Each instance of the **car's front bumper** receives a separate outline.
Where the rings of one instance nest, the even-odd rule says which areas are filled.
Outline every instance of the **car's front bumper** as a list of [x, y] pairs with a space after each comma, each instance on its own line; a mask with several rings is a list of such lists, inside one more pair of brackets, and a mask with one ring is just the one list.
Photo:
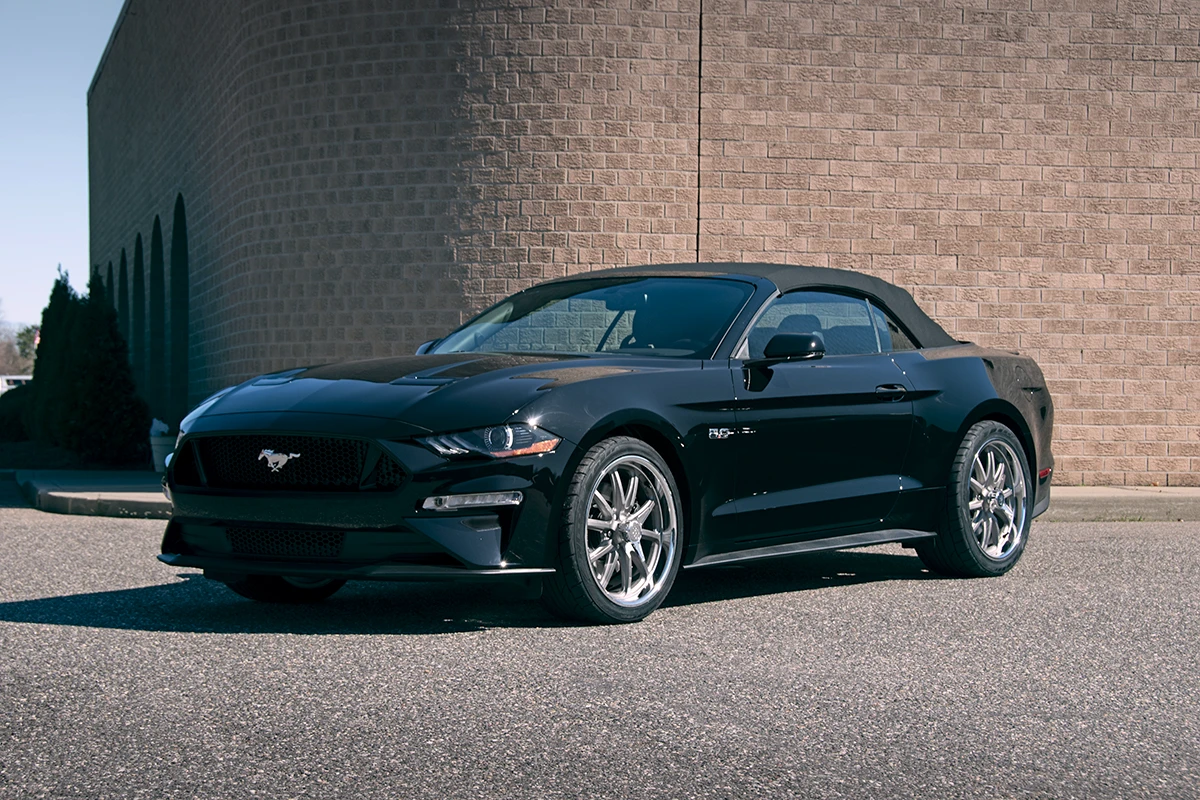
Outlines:
[[324, 526], [185, 519], [174, 517], [169, 523], [163, 539], [161, 560], [170, 564], [246, 574], [294, 574], [391, 579], [412, 576], [449, 576], [462, 573], [481, 575], [553, 572], [548, 568], [509, 563], [506, 557], [506, 524], [496, 512], [406, 519], [385, 529], [351, 528], [347, 524]]
[[[386, 580], [494, 577], [551, 573], [556, 543], [551, 511], [574, 448], [566, 441], [553, 453], [499, 460], [441, 458], [414, 442], [375, 440], [403, 466], [407, 478], [397, 490], [383, 491], [296, 492], [292, 491], [239, 491], [179, 485], [169, 467], [165, 482], [173, 507], [160, 559], [172, 565], [200, 568], [211, 574], [274, 574]], [[448, 512], [422, 508], [426, 499], [451, 494], [521, 492], [521, 504], [507, 507], [481, 507]], [[283, 539], [284, 551], [239, 549], [231, 536], [235, 529]], [[311, 552], [288, 544], [289, 539], [303, 539], [304, 534], [332, 534], [343, 537], [333, 552]]]

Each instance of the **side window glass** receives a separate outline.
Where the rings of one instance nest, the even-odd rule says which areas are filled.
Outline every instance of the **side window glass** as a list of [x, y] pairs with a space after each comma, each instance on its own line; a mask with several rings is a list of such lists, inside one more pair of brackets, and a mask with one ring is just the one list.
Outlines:
[[809, 291], [796, 291], [778, 298], [764, 311], [749, 332], [747, 343], [749, 358], [762, 358], [767, 342], [778, 333], [810, 333], [820, 336], [824, 342], [827, 356], [880, 353], [880, 341], [867, 302], [863, 299], [829, 292]]
[[876, 329], [878, 332], [883, 352], [894, 352], [918, 349], [912, 341], [892, 318], [881, 309], [872, 304], [871, 309]]

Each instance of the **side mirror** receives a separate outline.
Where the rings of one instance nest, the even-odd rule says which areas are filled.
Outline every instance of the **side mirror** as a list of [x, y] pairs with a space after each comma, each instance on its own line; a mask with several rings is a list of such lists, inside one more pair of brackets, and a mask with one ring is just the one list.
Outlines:
[[425, 342], [418, 346], [415, 352], [416, 355], [422, 355], [427, 353], [439, 340], [436, 339]]
[[775, 363], [802, 360], [810, 360], [822, 358], [825, 354], [825, 348], [822, 338], [816, 334], [780, 333], [773, 336], [766, 345], [763, 358], [747, 362], [747, 366], [768, 366]]

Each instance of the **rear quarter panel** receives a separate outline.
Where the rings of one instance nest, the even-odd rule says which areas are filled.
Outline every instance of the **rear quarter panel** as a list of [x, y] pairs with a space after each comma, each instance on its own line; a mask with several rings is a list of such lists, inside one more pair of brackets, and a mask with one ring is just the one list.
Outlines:
[[895, 361], [904, 372], [913, 390], [915, 424], [905, 474], [913, 479], [912, 489], [945, 488], [950, 465], [960, 443], [971, 426], [984, 418], [998, 419], [1014, 429], [1025, 448], [1035, 492], [1035, 508], [1042, 506], [1049, 493], [1049, 480], [1038, 481], [1038, 471], [1054, 466], [1051, 448], [1053, 404], [1041, 370], [1031, 358], [969, 344], [894, 354]]

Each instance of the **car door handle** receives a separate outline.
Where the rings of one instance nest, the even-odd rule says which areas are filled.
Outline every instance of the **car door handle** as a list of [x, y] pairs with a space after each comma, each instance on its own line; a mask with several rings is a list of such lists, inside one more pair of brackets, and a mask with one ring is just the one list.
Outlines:
[[878, 399], [886, 401], [897, 401], [903, 399], [907, 391], [903, 385], [896, 384], [877, 385], [875, 392]]

